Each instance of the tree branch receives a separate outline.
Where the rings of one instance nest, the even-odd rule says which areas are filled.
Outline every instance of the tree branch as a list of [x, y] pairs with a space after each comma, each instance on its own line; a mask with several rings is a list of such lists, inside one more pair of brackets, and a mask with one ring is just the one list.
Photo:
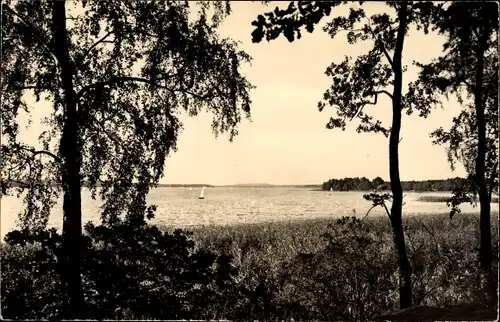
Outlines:
[[33, 157], [35, 157], [37, 155], [46, 155], [51, 157], [56, 161], [60, 163], [61, 163], [61, 159], [51, 152], [50, 151], [40, 150], [36, 150], [38, 151], [32, 150], [34, 151], [29, 151], [33, 153]]
[[462, 81], [466, 86], [468, 86], [471, 91], [475, 92], [475, 90], [473, 86], [464, 78]]
[[382, 203], [383, 206], [385, 210], [387, 215], [388, 215], [389, 219], [392, 220], [392, 216], [390, 212], [385, 203], [386, 202]]
[[60, 164], [62, 161], [59, 157], [52, 153], [52, 152], [44, 150], [36, 150], [33, 148], [28, 148], [20, 146], [17, 148], [33, 153], [32, 158], [33, 158], [37, 155], [46, 155], [51, 157]]
[[83, 55], [75, 64], [77, 66], [81, 64], [92, 50], [102, 43], [114, 43], [114, 39], [113, 41], [109, 41], [105, 40], [107, 37], [113, 33], [113, 31], [111, 31], [109, 32], [97, 41], [86, 50]]
[[384, 54], [389, 62], [389, 64], [390, 64], [392, 68], [393, 66], [393, 61], [388, 52], [386, 49], [385, 45], [379, 37], [379, 41], [381, 42], [382, 46], [381, 48]]
[[106, 130], [105, 126], [103, 125], [101, 121], [100, 121], [93, 115], [92, 115], [94, 120], [100, 127], [103, 132], [115, 143], [117, 149], [121, 147], [121, 143], [120, 140], [115, 137], [110, 133]]
[[23, 17], [19, 14], [13, 9], [8, 6], [3, 6], [22, 21], [25, 25], [31, 29], [34, 36], [41, 45], [46, 48], [46, 49], [51, 55], [56, 63], [56, 65], [58, 64], [58, 60], [56, 55], [55, 54], [52, 50], [51, 46], [48, 45], [39, 34], [39, 33], [36, 27]]
[[351, 121], [360, 114], [365, 105], [377, 105], [378, 95], [383, 93], [384, 94], [388, 95], [391, 99], [393, 98], [392, 94], [391, 94], [385, 90], [379, 90], [381, 91], [377, 91], [370, 94], [368, 95], [374, 95], [374, 101], [372, 102], [367, 101], [361, 102], [362, 104], [358, 110], [356, 112], [350, 119], [350, 121]]
[[[132, 76], [123, 76], [119, 77], [111, 77], [109, 80], [105, 81], [98, 82], [84, 86], [76, 95], [77, 102], [87, 91], [91, 89], [110, 85], [125, 82], [135, 82], [144, 83], [163, 89], [167, 90], [173, 94], [180, 91], [186, 93], [199, 99], [204, 101], [207, 97], [211, 97], [208, 94], [203, 96], [197, 94], [192, 92], [185, 89], [172, 89], [164, 85], [158, 83], [152, 80], [144, 78]], [[169, 78], [176, 75], [168, 76]], [[165, 80], [163, 78], [159, 80]]]
[[387, 91], [385, 90], [379, 90], [381, 91], [377, 91], [374, 93], [379, 94], [383, 93], [386, 94], [388, 96], [392, 99], [393, 99], [393, 95]]
[[10, 183], [14, 183], [19, 185], [22, 187], [20, 188], [25, 188], [29, 187], [29, 184], [25, 182], [18, 180], [9, 180]]
[[13, 87], [14, 90], [34, 90], [38, 89], [43, 90], [51, 90], [51, 88], [41, 86], [31, 85], [27, 85], [25, 86], [17, 87]]
[[350, 121], [351, 121], [361, 113], [364, 107], [364, 106], [369, 105], [376, 105], [377, 103], [378, 98], [378, 94], [376, 92], [374, 95], [374, 102], [371, 102], [367, 101], [361, 102], [361, 106], [359, 108], [355, 113], [350, 119]]
[[97, 88], [115, 84], [129, 81], [130, 82], [140, 82], [144, 83], [168, 90], [174, 94], [173, 90], [165, 86], [144, 78], [129, 76], [125, 76], [121, 77], [111, 77], [109, 80], [105, 81], [98, 82], [84, 86], [76, 95], [77, 102], [83, 95], [87, 91], [93, 88]]
[[381, 47], [382, 51], [392, 67], [393, 67], [393, 61], [388, 52], [386, 49], [385, 45], [380, 36], [377, 37], [372, 29], [370, 24], [368, 24], [368, 28], [371, 33], [373, 37], [375, 42], [378, 41], [381, 43]]
[[368, 216], [371, 211], [372, 210], [376, 207], [378, 206], [376, 205], [372, 205], [372, 206], [367, 212], [363, 218], [360, 220], [362, 221]]

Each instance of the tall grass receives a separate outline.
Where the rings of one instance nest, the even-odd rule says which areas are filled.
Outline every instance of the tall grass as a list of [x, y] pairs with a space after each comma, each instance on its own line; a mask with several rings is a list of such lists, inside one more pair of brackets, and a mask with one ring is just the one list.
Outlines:
[[[387, 217], [366, 217], [362, 222], [354, 217], [313, 219], [300, 221], [224, 226], [212, 226], [193, 228], [192, 234], [182, 234], [167, 227], [162, 228], [163, 234], [150, 225], [140, 228], [124, 225], [113, 228], [88, 228], [88, 245], [84, 281], [85, 292], [94, 315], [88, 318], [107, 318], [202, 319], [211, 318], [239, 320], [334, 320], [367, 321], [382, 313], [398, 309], [398, 272], [390, 227]], [[406, 215], [403, 220], [408, 251], [413, 270], [413, 297], [415, 305], [442, 306], [460, 303], [481, 303], [487, 300], [481, 288], [478, 265], [479, 215], [459, 214], [452, 219], [446, 214], [430, 215]], [[55, 317], [64, 299], [59, 291], [57, 256], [52, 250], [40, 251], [38, 246], [17, 246], [3, 244], [2, 249], [2, 302], [4, 318]], [[494, 213], [492, 226], [494, 254], [498, 254], [498, 214]], [[496, 272], [498, 260], [495, 255], [494, 268]], [[26, 303], [21, 308], [15, 304]]]
[[[240, 267], [239, 282], [254, 286], [261, 284], [272, 293], [267, 300], [279, 307], [288, 307], [289, 317], [312, 319], [334, 319], [361, 320], [368, 319], [379, 313], [397, 308], [397, 268], [391, 230], [388, 219], [382, 216], [369, 217], [357, 225], [352, 219], [340, 223], [335, 218], [230, 226], [213, 226], [194, 229], [192, 233], [198, 247], [220, 253], [231, 253]], [[486, 301], [480, 288], [478, 268], [479, 216], [475, 214], [460, 214], [451, 219], [447, 213], [428, 215], [405, 215], [404, 224], [407, 247], [413, 270], [414, 305], [432, 305], [437, 306]], [[494, 254], [498, 253], [498, 213], [493, 213], [492, 227]], [[497, 260], [495, 255], [494, 264], [496, 272]]]
[[[444, 203], [448, 201], [449, 201], [450, 197], [448, 196], [443, 196], [427, 195], [423, 195], [418, 198], [417, 201], [424, 202], [435, 202]], [[492, 196], [491, 204], [492, 203], [498, 203], [499, 200], [497, 196]]]

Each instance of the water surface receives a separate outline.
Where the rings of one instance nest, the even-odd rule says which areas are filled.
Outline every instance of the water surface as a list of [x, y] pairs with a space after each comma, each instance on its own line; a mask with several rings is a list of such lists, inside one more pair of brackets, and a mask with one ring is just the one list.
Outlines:
[[[252, 223], [283, 220], [296, 220], [321, 217], [340, 217], [346, 215], [364, 216], [372, 204], [362, 198], [364, 192], [334, 192], [314, 191], [308, 188], [278, 187], [259, 188], [243, 187], [209, 187], [205, 189], [205, 200], [199, 200], [200, 188], [168, 188], [160, 187], [151, 191], [148, 197], [148, 203], [157, 205], [156, 217], [152, 223], [172, 226], [185, 227], [200, 225]], [[413, 214], [442, 213], [449, 211], [445, 203], [423, 202], [417, 201], [422, 193], [406, 192], [404, 212]], [[1, 236], [16, 227], [17, 213], [22, 210], [22, 202], [14, 196], [8, 196], [1, 199]], [[83, 222], [91, 221], [99, 222], [99, 214], [100, 200], [92, 200], [89, 191], [84, 189], [82, 193]], [[53, 210], [48, 225], [61, 229], [62, 225], [62, 196]], [[467, 204], [462, 207], [464, 212], [479, 212], [479, 209]], [[371, 210], [370, 215], [384, 215], [383, 209], [378, 208]], [[428, 195], [449, 195], [449, 193], [423, 193]], [[498, 204], [493, 204], [492, 210], [498, 211]]]

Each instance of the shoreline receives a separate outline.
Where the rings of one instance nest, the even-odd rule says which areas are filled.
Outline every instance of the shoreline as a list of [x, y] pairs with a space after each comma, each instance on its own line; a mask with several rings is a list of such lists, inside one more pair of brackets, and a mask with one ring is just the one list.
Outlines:
[[[206, 228], [212, 229], [225, 228], [236, 228], [255, 227], [296, 225], [323, 222], [332, 222], [344, 217], [354, 217], [368, 221], [379, 219], [382, 217], [388, 219], [387, 214], [381, 214], [371, 213], [367, 216], [363, 213], [355, 215], [328, 215], [306, 218], [279, 219], [273, 220], [267, 220], [259, 222], [248, 222], [244, 223], [240, 222], [229, 222], [225, 224], [221, 224], [217, 223], [209, 224], [177, 225], [171, 225], [153, 222], [155, 219], [148, 221], [148, 225], [156, 226], [161, 229], [170, 230], [180, 229], [185, 230], [200, 230]], [[449, 216], [449, 212], [425, 212], [419, 213], [413, 212], [408, 214], [403, 213], [403, 221], [407, 218], [424, 218], [445, 216]], [[465, 217], [475, 216], [480, 217], [479, 208], [477, 212], [465, 212], [454, 215], [457, 216], [467, 216]], [[491, 219], [498, 219], [499, 211], [495, 210], [491, 210]], [[83, 228], [88, 222], [92, 222], [95, 224], [100, 224], [94, 221], [86, 221], [81, 224]], [[48, 225], [47, 228], [55, 228], [55, 227]], [[57, 229], [58, 231], [63, 228], [62, 227]], [[2, 234], [2, 239], [6, 235]], [[7, 233], [14, 230], [8, 230]]]

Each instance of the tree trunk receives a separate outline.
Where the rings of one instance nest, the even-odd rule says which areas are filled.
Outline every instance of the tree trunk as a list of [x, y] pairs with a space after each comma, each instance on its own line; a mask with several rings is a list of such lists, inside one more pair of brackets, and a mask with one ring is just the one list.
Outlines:
[[485, 171], [486, 147], [486, 125], [483, 92], [484, 56], [485, 50], [487, 43], [487, 38], [483, 35], [481, 35], [476, 53], [476, 59], [477, 59], [474, 96], [474, 102], [477, 121], [478, 140], [478, 144], [475, 168], [475, 178], [476, 184], [479, 189], [480, 213], [480, 265], [483, 275], [487, 282], [488, 290], [491, 296], [491, 274], [492, 248], [491, 241], [490, 196], [488, 189]]
[[65, 286], [68, 302], [62, 314], [65, 319], [82, 318], [83, 308], [83, 297], [80, 265], [82, 225], [80, 172], [81, 158], [80, 145], [78, 135], [78, 120], [76, 99], [73, 87], [73, 70], [69, 54], [69, 38], [67, 33], [66, 24], [65, 1], [53, 1], [52, 6], [53, 24], [52, 29], [54, 50], [57, 58], [60, 71], [60, 80], [63, 90], [64, 122], [60, 144], [60, 153], [62, 160], [63, 210], [64, 214], [63, 231], [64, 267], [62, 273], [62, 278]]
[[393, 60], [394, 82], [394, 87], [392, 105], [393, 118], [390, 136], [389, 149], [390, 177], [393, 202], [391, 209], [391, 223], [395, 247], [397, 251], [397, 255], [399, 270], [399, 283], [400, 309], [411, 307], [412, 303], [411, 267], [408, 259], [402, 222], [402, 213], [403, 193], [399, 171], [399, 161], [398, 148], [400, 135], [402, 112], [402, 53], [407, 23], [407, 4], [402, 2], [398, 12], [399, 24], [395, 50]]

